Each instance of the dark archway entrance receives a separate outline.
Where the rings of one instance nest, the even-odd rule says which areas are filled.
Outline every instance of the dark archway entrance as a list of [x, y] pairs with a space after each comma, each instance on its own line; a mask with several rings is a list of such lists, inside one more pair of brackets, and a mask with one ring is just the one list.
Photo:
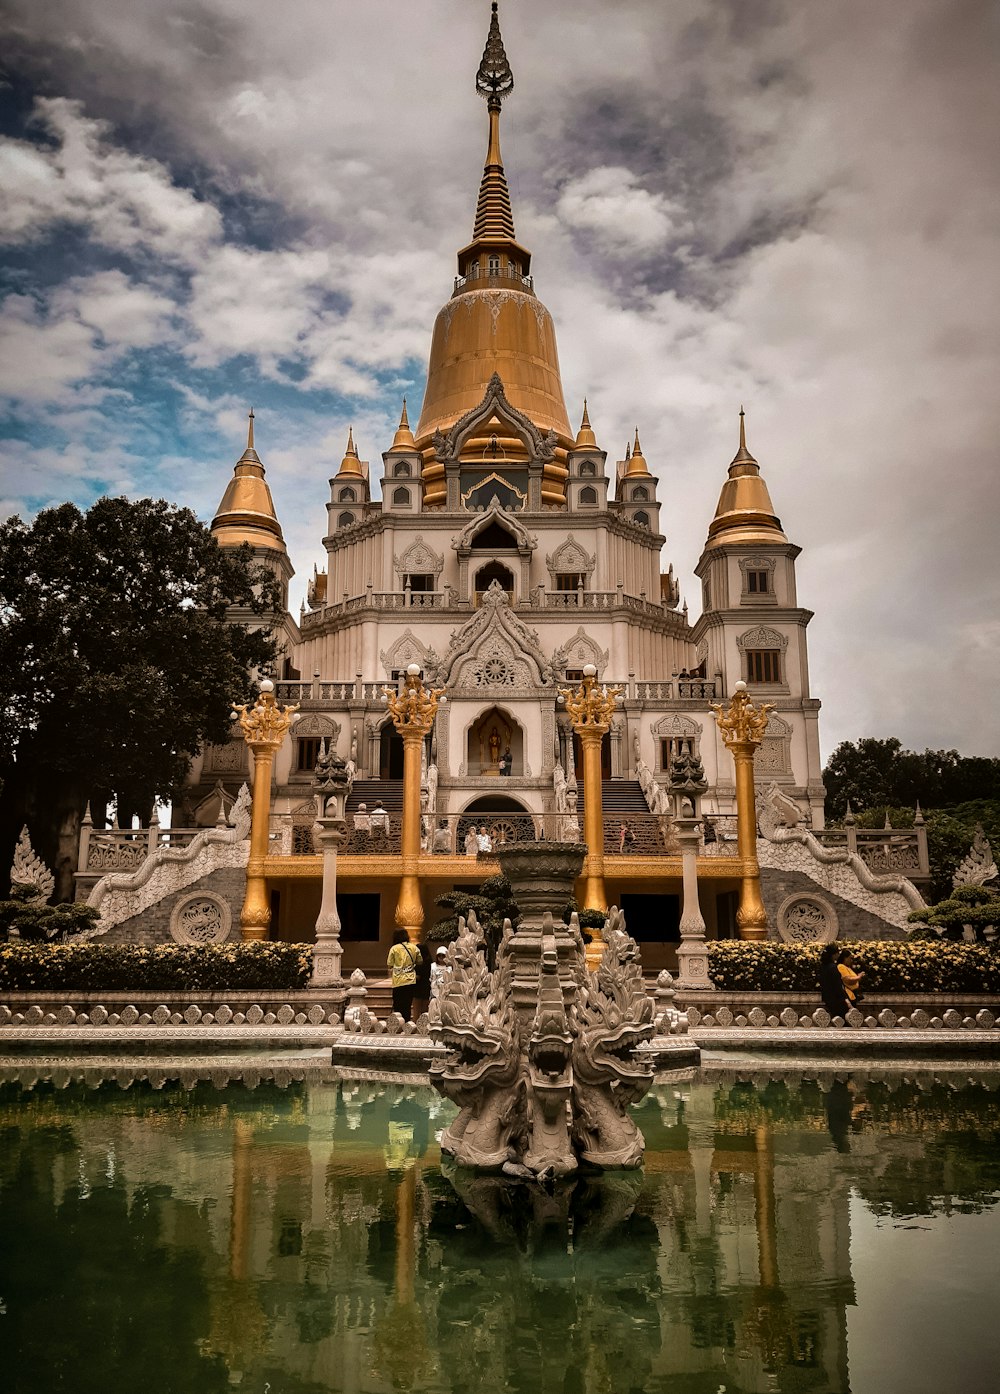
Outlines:
[[389, 721], [384, 724], [380, 731], [379, 748], [379, 777], [383, 779], [403, 779], [403, 741], [393, 723]]

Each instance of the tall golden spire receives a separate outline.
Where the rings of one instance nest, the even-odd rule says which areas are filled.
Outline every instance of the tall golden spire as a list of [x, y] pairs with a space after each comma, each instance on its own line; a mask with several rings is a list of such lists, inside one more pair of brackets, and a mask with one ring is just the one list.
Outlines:
[[220, 546], [238, 546], [246, 541], [252, 546], [285, 553], [286, 549], [262, 463], [254, 447], [254, 414], [252, 408], [249, 413], [247, 447], [238, 461], [211, 525], [211, 530]]
[[502, 101], [513, 91], [513, 78], [499, 29], [497, 6], [494, 0], [488, 38], [476, 79], [476, 90], [486, 99], [489, 113], [489, 144], [479, 196], [473, 234], [474, 240], [514, 239], [515, 231], [510, 199], [500, 150], [499, 121]]
[[350, 427], [348, 441], [344, 457], [338, 472], [338, 476], [350, 474], [363, 478], [363, 472], [355, 444], [353, 440], [353, 427]]
[[[543, 463], [542, 505], [565, 502], [566, 458], [576, 439], [568, 420], [560, 376], [554, 326], [550, 314], [535, 296], [529, 250], [517, 242], [499, 140], [499, 119], [502, 104], [515, 85], [500, 32], [497, 6], [494, 2], [486, 45], [476, 77], [476, 90], [486, 100], [489, 117], [489, 143], [479, 195], [472, 241], [457, 252], [458, 273], [450, 302], [438, 313], [432, 338], [423, 404], [414, 435], [422, 457], [423, 503], [430, 507], [443, 506], [446, 499], [445, 466], [436, 456], [435, 435], [449, 433], [455, 424], [481, 403], [494, 373], [501, 378], [506, 403], [524, 415], [543, 436], [555, 431], [555, 453]], [[478, 425], [461, 448], [471, 456], [480, 454], [492, 437], [498, 437], [508, 461], [521, 465], [528, 459], [522, 432], [511, 422]], [[460, 297], [461, 313], [455, 312]]]
[[787, 542], [773, 507], [766, 484], [761, 476], [758, 463], [746, 446], [745, 413], [741, 405], [739, 447], [728, 471], [728, 479], [723, 485], [715, 515], [709, 527], [706, 546], [750, 542]]

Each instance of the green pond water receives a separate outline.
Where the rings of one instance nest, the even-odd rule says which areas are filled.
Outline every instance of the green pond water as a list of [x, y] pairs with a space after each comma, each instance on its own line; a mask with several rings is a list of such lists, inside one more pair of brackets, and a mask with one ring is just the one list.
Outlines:
[[924, 1070], [906, 1077], [886, 1071], [782, 1073], [750, 1063], [663, 1078], [636, 1112], [648, 1143], [644, 1172], [590, 1177], [549, 1193], [498, 1179], [443, 1173], [436, 1139], [453, 1110], [430, 1091], [404, 1081], [343, 1081], [333, 1071], [209, 1082], [104, 1078], [93, 1066], [84, 1080], [0, 1078], [0, 1386], [6, 1394], [154, 1390], [159, 1394], [314, 1394], [402, 1390], [534, 1394], [740, 1394], [741, 1390], [932, 1394], [990, 1390], [1000, 1385], [1000, 1341], [996, 1285], [1000, 1263], [1000, 1075]]

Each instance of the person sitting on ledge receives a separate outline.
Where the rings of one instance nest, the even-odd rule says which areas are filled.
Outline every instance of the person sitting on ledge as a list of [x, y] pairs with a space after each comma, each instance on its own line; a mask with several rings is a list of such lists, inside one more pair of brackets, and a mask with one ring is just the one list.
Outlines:
[[511, 750], [507, 746], [499, 762], [499, 775], [502, 777], [510, 777], [513, 763]]

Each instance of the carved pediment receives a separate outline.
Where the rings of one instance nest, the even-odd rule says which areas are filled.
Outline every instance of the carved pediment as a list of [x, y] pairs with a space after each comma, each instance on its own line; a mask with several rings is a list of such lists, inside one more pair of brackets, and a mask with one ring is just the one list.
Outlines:
[[551, 681], [549, 666], [539, 646], [537, 632], [528, 628], [512, 610], [507, 593], [494, 581], [483, 595], [480, 609], [459, 629], [452, 632], [448, 649], [441, 661], [437, 681], [450, 688], [491, 686], [510, 691], [511, 687], [530, 688], [549, 685]]
[[652, 733], [659, 738], [681, 737], [686, 738], [699, 738], [702, 734], [702, 728], [698, 722], [687, 716], [677, 713], [671, 713], [664, 716], [651, 726]]
[[461, 555], [471, 553], [473, 541], [482, 532], [495, 522], [511, 535], [521, 555], [530, 554], [537, 546], [537, 539], [529, 534], [523, 524], [519, 522], [515, 514], [503, 510], [495, 497], [484, 511], [473, 516], [457, 536], [452, 541], [451, 545]]
[[545, 562], [550, 574], [563, 573], [583, 573], [589, 575], [594, 571], [596, 564], [596, 557], [588, 554], [584, 548], [571, 537], [567, 536], [566, 540], [558, 546], [551, 555], [546, 555]]
[[417, 663], [428, 678], [436, 668], [437, 660], [433, 650], [425, 645], [408, 629], [386, 650], [380, 651], [380, 659], [384, 672], [388, 675], [395, 671], [404, 671], [411, 663]]
[[305, 737], [317, 737], [336, 740], [340, 732], [340, 724], [330, 718], [316, 714], [307, 714], [298, 718], [295, 723], [292, 735], [297, 739]]
[[767, 626], [761, 625], [745, 632], [738, 637], [737, 643], [742, 650], [749, 649], [786, 649], [788, 641], [787, 637], [776, 630]]
[[444, 565], [443, 557], [433, 551], [419, 535], [400, 555], [394, 555], [393, 561], [394, 569], [399, 576], [410, 574], [427, 574], [440, 575]]
[[545, 463], [553, 458], [558, 444], [557, 434], [551, 429], [544, 437], [531, 420], [508, 401], [500, 375], [494, 371], [481, 402], [462, 416], [447, 433], [435, 432], [432, 438], [436, 461], [445, 464], [458, 460], [462, 445], [475, 428], [489, 420], [494, 414], [511, 427], [514, 433], [522, 439], [531, 458]]
[[561, 682], [566, 668], [579, 669], [592, 662], [601, 674], [606, 670], [610, 652], [602, 649], [581, 625], [574, 636], [554, 651], [549, 666], [554, 679]]

